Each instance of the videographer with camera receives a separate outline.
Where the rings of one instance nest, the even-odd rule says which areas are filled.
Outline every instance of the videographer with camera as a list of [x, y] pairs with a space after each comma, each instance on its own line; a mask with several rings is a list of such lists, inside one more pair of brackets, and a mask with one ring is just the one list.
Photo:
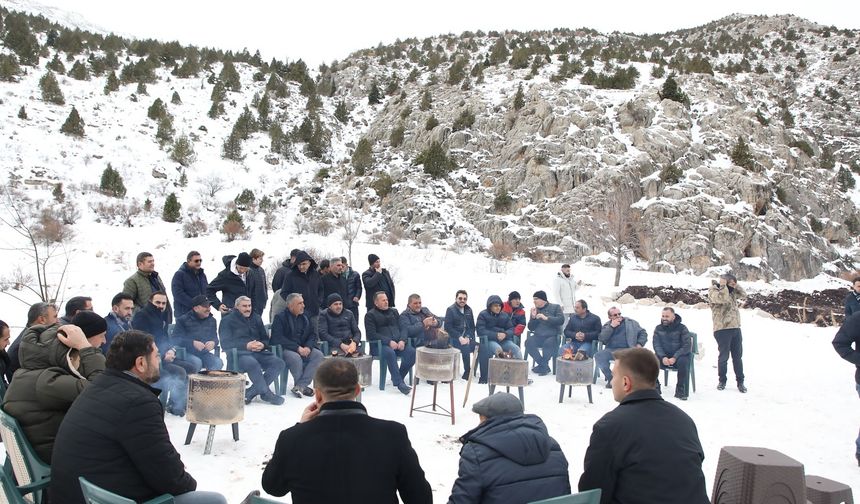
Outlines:
[[746, 393], [747, 389], [744, 383], [744, 376], [742, 358], [743, 351], [739, 307], [746, 297], [746, 293], [737, 282], [736, 277], [730, 273], [725, 273], [717, 280], [713, 280], [708, 294], [708, 298], [712, 311], [714, 336], [717, 341], [719, 354], [718, 359], [718, 373], [719, 377], [718, 390], [724, 390], [727, 382], [727, 365], [730, 354], [738, 389], [742, 393]]

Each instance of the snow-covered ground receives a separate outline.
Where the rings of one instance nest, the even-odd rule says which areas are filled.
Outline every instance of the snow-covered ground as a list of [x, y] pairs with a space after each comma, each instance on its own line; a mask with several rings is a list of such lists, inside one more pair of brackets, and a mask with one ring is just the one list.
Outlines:
[[[741, 394], [731, 385], [723, 392], [716, 391], [716, 346], [711, 334], [710, 310], [687, 308], [678, 310], [688, 327], [697, 333], [704, 348], [703, 359], [695, 361], [697, 390], [686, 403], [671, 398], [676, 376], [671, 375], [668, 397], [695, 419], [706, 456], [703, 467], [710, 495], [720, 448], [727, 445], [761, 446], [779, 450], [803, 463], [808, 474], [817, 474], [860, 488], [860, 477], [853, 455], [860, 411], [860, 404], [854, 392], [853, 367], [836, 355], [830, 343], [836, 330], [773, 320], [749, 310], [742, 310], [748, 395]], [[299, 237], [283, 230], [271, 235], [256, 234], [254, 241], [224, 243], [216, 236], [185, 240], [173, 226], [160, 222], [144, 229], [110, 227], [80, 220], [66, 297], [76, 294], [92, 295], [96, 311], [107, 314], [110, 298], [121, 289], [123, 279], [133, 270], [135, 253], [146, 249], [155, 255], [156, 267], [167, 283], [190, 249], [200, 250], [210, 280], [221, 268], [220, 256], [256, 247], [268, 252], [267, 261], [274, 261], [295, 247], [315, 249], [334, 256], [346, 253], [345, 246], [335, 235]], [[385, 244], [357, 243], [353, 257], [355, 268], [365, 270], [367, 253], [377, 253], [396, 279], [398, 308], [402, 308], [409, 293], [420, 293], [426, 306], [441, 316], [452, 302], [457, 289], [466, 288], [475, 313], [483, 309], [488, 295], [520, 291], [529, 308], [531, 294], [538, 289], [549, 290], [558, 265], [516, 261], [501, 266], [502, 273], [491, 272], [491, 259], [476, 255], [461, 255], [433, 248], [421, 249]], [[191, 446], [182, 446], [188, 425], [187, 420], [167, 415], [166, 422], [175, 444], [200, 489], [223, 491], [230, 502], [237, 502], [252, 489], [259, 488], [262, 467], [270, 455], [279, 431], [294, 424], [309, 400], [288, 397], [282, 407], [256, 402], [245, 408], [245, 419], [240, 426], [240, 442], [233, 443], [228, 426], [217, 427], [212, 455], [203, 456], [206, 429], [199, 429]], [[372, 415], [405, 423], [434, 493], [434, 502], [445, 502], [457, 473], [459, 446], [457, 438], [477, 424], [478, 417], [470, 409], [472, 403], [486, 396], [487, 388], [474, 383], [467, 408], [461, 408], [466, 382], [456, 381], [457, 423], [453, 427], [447, 418], [418, 414], [409, 419], [409, 399], [389, 385], [383, 393], [374, 384], [362, 397]], [[551, 434], [559, 441], [570, 464], [570, 481], [575, 490], [593, 423], [616, 405], [601, 378], [594, 390], [594, 404], [588, 404], [585, 389], [575, 389], [573, 397], [558, 405], [558, 387], [552, 376], [540, 377], [525, 391], [526, 411], [543, 417]], [[609, 304], [602, 299], [618, 289], [612, 287], [613, 270], [574, 264], [573, 272], [584, 284], [577, 292], [603, 320]], [[639, 284], [705, 288], [710, 279], [624, 270], [621, 285]], [[640, 322], [650, 333], [659, 321], [660, 306], [622, 305], [622, 313]], [[25, 305], [0, 296], [0, 317], [13, 325], [13, 336], [24, 323]], [[791, 286], [805, 290], [834, 286], [824, 277]], [[16, 251], [0, 251], [0, 264], [10, 267], [22, 260]], [[417, 404], [430, 402], [430, 386], [419, 385]], [[750, 284], [749, 289], [764, 289], [763, 284]]]

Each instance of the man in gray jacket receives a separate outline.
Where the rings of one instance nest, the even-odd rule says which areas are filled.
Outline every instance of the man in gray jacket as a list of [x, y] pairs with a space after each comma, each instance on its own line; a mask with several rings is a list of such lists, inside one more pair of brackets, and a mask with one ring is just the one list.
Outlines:
[[597, 352], [594, 357], [596, 364], [603, 373], [606, 380], [606, 388], [611, 388], [612, 374], [609, 367], [609, 363], [612, 359], [612, 353], [617, 350], [628, 348], [636, 348], [643, 347], [647, 341], [647, 333], [635, 320], [622, 317], [620, 308], [614, 306], [608, 309], [609, 320], [604, 324], [598, 338], [599, 342], [603, 344], [605, 348]]
[[525, 344], [528, 355], [532, 357], [535, 364], [532, 371], [541, 376], [550, 374], [549, 360], [555, 357], [559, 344], [559, 338], [565, 318], [560, 305], [547, 302], [547, 294], [543, 291], [536, 291], [533, 296], [534, 306], [531, 310], [531, 316], [528, 324], [529, 336]]

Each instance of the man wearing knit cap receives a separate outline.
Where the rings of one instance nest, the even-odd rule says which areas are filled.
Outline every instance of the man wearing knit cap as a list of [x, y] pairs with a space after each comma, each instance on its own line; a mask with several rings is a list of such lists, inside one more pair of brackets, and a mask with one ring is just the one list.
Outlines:
[[737, 283], [736, 277], [729, 272], [720, 276], [719, 280], [714, 280], [709, 290], [708, 298], [712, 311], [714, 336], [718, 344], [718, 390], [724, 390], [727, 382], [727, 367], [729, 356], [731, 357], [738, 390], [742, 393], [746, 393], [747, 389], [744, 383], [744, 375], [742, 359], [743, 350], [740, 323], [740, 315], [738, 307], [746, 297], [746, 293]]
[[524, 414], [522, 403], [510, 393], [496, 393], [474, 404], [472, 410], [479, 415], [480, 424], [461, 438], [460, 464], [458, 477], [453, 486], [448, 504], [480, 503], [485, 504], [521, 504], [570, 494], [570, 487], [567, 461], [559, 445], [548, 433], [545, 425], [537, 415]]
[[105, 359], [98, 347], [104, 342], [107, 325], [102, 317], [90, 311], [83, 311], [75, 315], [71, 325], [34, 326], [25, 331], [20, 348], [21, 367], [5, 394], [3, 409], [18, 420], [35, 451], [44, 462], [50, 463], [52, 450], [58, 429], [67, 411], [82, 390], [105, 369]]
[[374, 254], [369, 254], [368, 259], [370, 267], [362, 275], [362, 279], [366, 296], [366, 306], [368, 310], [372, 310], [374, 306], [373, 298], [377, 292], [383, 292], [387, 295], [389, 309], [395, 307], [395, 287], [391, 276], [387, 269], [381, 267], [380, 257]]
[[546, 293], [542, 290], [534, 293], [533, 298], [534, 306], [531, 310], [531, 316], [528, 324], [529, 336], [525, 344], [528, 355], [532, 357], [535, 364], [532, 371], [541, 376], [549, 374], [550, 370], [549, 361], [555, 357], [559, 344], [559, 339], [564, 321], [564, 315], [560, 305], [548, 302]]
[[509, 300], [502, 305], [502, 311], [509, 315], [514, 326], [513, 333], [516, 337], [520, 337], [524, 331], [526, 326], [526, 314], [521, 302], [521, 297], [520, 293], [516, 291], [509, 292]]
[[358, 346], [361, 339], [361, 333], [352, 311], [344, 309], [344, 303], [340, 295], [335, 293], [327, 297], [327, 309], [322, 312], [320, 316], [319, 332], [320, 340], [329, 342], [329, 354], [344, 356], [357, 356], [361, 353]]
[[[228, 313], [235, 304], [236, 300], [242, 296], [251, 297], [248, 275], [252, 261], [250, 255], [242, 251], [238, 256], [230, 255], [222, 257], [222, 262], [225, 267], [207, 287], [206, 294], [212, 306], [217, 308], [223, 314]], [[217, 292], [221, 292], [222, 298], [218, 299]]]

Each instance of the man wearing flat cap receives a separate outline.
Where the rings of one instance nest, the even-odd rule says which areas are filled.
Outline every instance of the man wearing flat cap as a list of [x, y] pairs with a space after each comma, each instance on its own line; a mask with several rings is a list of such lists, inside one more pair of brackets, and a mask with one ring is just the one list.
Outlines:
[[463, 436], [458, 478], [454, 483], [448, 504], [480, 503], [485, 504], [520, 504], [570, 494], [570, 487], [567, 461], [559, 445], [548, 433], [545, 425], [537, 415], [524, 414], [522, 404], [518, 398], [508, 393], [496, 393], [475, 403], [472, 409], [480, 418], [480, 424]]
[[731, 357], [738, 390], [742, 393], [746, 393], [747, 389], [744, 383], [744, 375], [742, 359], [743, 350], [740, 323], [739, 305], [746, 297], [746, 293], [737, 282], [736, 277], [729, 272], [720, 276], [718, 280], [714, 280], [709, 290], [708, 297], [712, 312], [714, 336], [717, 341], [719, 354], [718, 359], [718, 390], [724, 390], [727, 382], [727, 367], [729, 356]]
[[192, 374], [198, 372], [202, 369], [213, 370], [220, 370], [223, 366], [223, 361], [212, 352], [218, 344], [217, 325], [214, 317], [211, 313], [211, 306], [208, 298], [204, 295], [197, 295], [191, 299], [191, 309], [177, 318], [175, 328], [171, 338], [175, 346], [185, 348], [186, 352], [184, 360], [192, 364], [194, 368]]

